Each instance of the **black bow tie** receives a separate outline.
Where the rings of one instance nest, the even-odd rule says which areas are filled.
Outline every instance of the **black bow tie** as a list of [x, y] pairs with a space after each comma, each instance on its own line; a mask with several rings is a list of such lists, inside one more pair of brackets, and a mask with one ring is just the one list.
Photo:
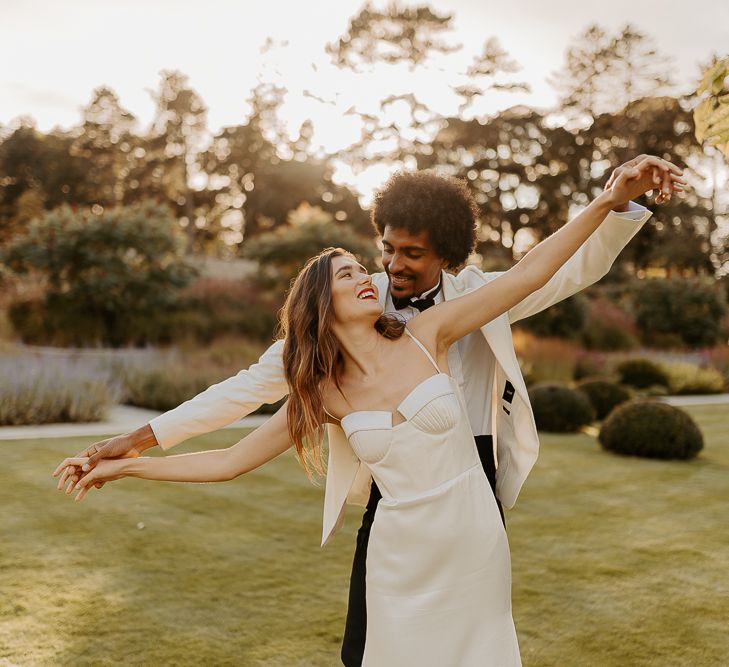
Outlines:
[[435, 305], [435, 299], [431, 297], [421, 299], [411, 300], [408, 298], [398, 298], [393, 296], [392, 299], [394, 307], [398, 310], [401, 310], [409, 306], [416, 308], [421, 312]]

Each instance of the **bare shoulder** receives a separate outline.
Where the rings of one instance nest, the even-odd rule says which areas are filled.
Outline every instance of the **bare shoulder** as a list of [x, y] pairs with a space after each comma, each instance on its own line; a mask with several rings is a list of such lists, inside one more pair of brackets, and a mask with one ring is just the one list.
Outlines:
[[334, 380], [330, 379], [322, 384], [321, 389], [322, 400], [327, 419], [327, 423], [339, 424], [340, 419], [334, 415], [342, 415], [346, 413], [347, 407], [343, 397]]

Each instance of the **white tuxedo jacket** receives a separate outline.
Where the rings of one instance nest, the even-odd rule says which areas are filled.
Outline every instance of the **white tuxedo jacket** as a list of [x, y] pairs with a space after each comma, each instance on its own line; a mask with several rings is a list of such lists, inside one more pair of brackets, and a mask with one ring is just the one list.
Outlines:
[[[521, 487], [537, 458], [539, 445], [536, 427], [525, 384], [517, 361], [509, 324], [540, 311], [592, 284], [605, 275], [618, 254], [649, 218], [652, 213], [632, 203], [629, 213], [610, 213], [602, 224], [547, 284], [502, 315], [481, 328], [481, 332], [496, 358], [494, 383], [503, 409], [497, 409], [495, 426], [498, 467], [496, 473], [496, 494], [506, 508], [513, 507]], [[152, 420], [150, 425], [161, 447], [166, 450], [191, 437], [216, 430], [245, 416], [264, 403], [273, 403], [288, 394], [282, 361], [283, 341], [276, 341], [254, 365], [232, 377], [207, 389], [192, 399]], [[367, 467], [354, 453], [342, 429], [338, 425], [328, 424], [329, 451], [323, 514], [322, 547], [343, 524], [345, 503], [366, 506], [370, 494], [371, 476]], [[443, 295], [446, 300], [455, 298], [497, 277], [499, 273], [484, 273], [472, 265], [455, 275], [443, 272]], [[388, 291], [388, 278], [383, 272], [373, 275], [383, 307]], [[513, 396], [502, 397], [507, 379], [514, 388]]]

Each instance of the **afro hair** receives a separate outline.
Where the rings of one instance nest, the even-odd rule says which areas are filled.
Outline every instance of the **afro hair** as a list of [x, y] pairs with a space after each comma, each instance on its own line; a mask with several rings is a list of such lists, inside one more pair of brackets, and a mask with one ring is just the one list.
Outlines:
[[479, 213], [478, 206], [464, 181], [449, 177], [440, 176], [430, 171], [400, 172], [393, 174], [375, 196], [371, 216], [371, 222], [381, 237], [386, 227], [405, 230], [414, 236], [425, 230], [436, 254], [447, 262], [449, 269], [456, 269], [463, 265], [475, 246], [476, 238], [476, 219]]

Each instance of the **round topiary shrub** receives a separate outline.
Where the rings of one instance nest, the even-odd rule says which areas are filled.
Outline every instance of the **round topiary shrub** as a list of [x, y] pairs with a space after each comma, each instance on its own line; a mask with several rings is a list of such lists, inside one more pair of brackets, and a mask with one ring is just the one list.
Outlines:
[[624, 361], [618, 365], [617, 370], [621, 384], [626, 384], [636, 388], [642, 389], [655, 385], [661, 385], [667, 388], [669, 381], [667, 375], [658, 365], [647, 359], [635, 358]]
[[593, 421], [595, 417], [593, 407], [585, 395], [560, 384], [550, 383], [535, 385], [529, 393], [537, 427], [540, 431], [553, 432], [575, 432], [581, 427]]
[[605, 449], [620, 454], [660, 459], [680, 459], [684, 460], [692, 458], [703, 448], [703, 437], [696, 424], [687, 413], [673, 406], [655, 401], [639, 400], [618, 406], [603, 423], [598, 440]]
[[597, 379], [592, 380], [585, 380], [578, 385], [577, 389], [587, 397], [594, 409], [598, 420], [604, 419], [616, 406], [629, 400], [631, 396], [627, 389], [617, 384], [603, 380]]

